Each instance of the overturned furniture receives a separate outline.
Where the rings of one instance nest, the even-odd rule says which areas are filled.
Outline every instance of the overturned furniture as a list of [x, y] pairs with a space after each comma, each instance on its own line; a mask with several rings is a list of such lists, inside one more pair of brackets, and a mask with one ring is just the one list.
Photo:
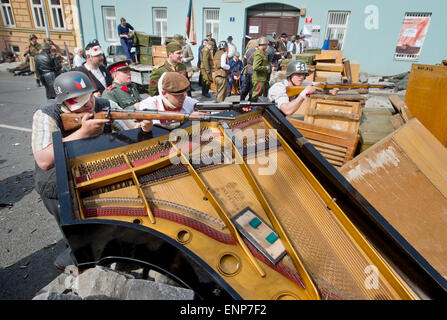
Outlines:
[[445, 298], [447, 286], [435, 269], [404, 239], [284, 117], [275, 106], [237, 116], [236, 120], [220, 123], [185, 124], [182, 131], [171, 132], [155, 127], [151, 135], [144, 135], [137, 129], [84, 140], [62, 142], [60, 132], [53, 135], [62, 229], [74, 254], [78, 267], [82, 269], [115, 261], [138, 263], [168, 275], [182, 285], [195, 291], [198, 299], [398, 299]]
[[399, 129], [381, 141], [346, 164], [340, 171], [346, 178], [380, 213], [389, 223], [395, 227], [422, 256], [445, 277], [447, 276], [447, 221], [446, 217], [447, 209], [447, 149], [416, 119], [411, 119]]

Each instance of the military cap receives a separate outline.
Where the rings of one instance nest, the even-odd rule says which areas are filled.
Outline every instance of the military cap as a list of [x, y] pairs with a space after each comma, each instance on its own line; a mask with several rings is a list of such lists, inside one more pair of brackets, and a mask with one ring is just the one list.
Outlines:
[[213, 33], [209, 32], [205, 35], [208, 37], [208, 36], [212, 36], [212, 34]]
[[214, 41], [210, 40], [208, 40], [207, 43], [209, 45], [214, 46]]
[[178, 34], [175, 34], [173, 37], [174, 40], [177, 41], [182, 41], [184, 39], [182, 35]]
[[232, 36], [228, 36], [227, 41], [233, 40], [233, 37]]
[[29, 40], [33, 40], [31, 39], [35, 38], [37, 39], [37, 36], [34, 34], [32, 34], [29, 36]]
[[176, 93], [181, 93], [186, 91], [189, 89], [190, 83], [188, 79], [184, 76], [177, 72], [167, 72], [163, 74], [162, 84], [161, 89], [167, 92], [175, 94]]
[[107, 66], [107, 70], [111, 73], [115, 72], [116, 71], [127, 69], [130, 69], [130, 66], [129, 66], [131, 62], [130, 60], [122, 60], [124, 61], [119, 61], [114, 63]]
[[166, 45], [166, 49], [168, 53], [170, 52], [174, 52], [180, 50], [182, 50], [182, 46], [179, 42], [175, 41], [173, 41]]

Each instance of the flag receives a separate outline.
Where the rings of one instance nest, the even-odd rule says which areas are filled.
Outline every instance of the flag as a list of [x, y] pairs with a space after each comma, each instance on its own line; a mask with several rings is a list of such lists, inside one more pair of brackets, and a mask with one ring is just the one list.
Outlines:
[[330, 35], [324, 44], [322, 48], [322, 50], [329, 50], [330, 39]]
[[193, 7], [192, 0], [189, 0], [189, 6], [186, 21], [186, 36], [189, 40], [192, 45], [194, 45], [197, 43], [196, 36], [195, 28], [194, 17]]
[[78, 78], [74, 80], [76, 86], [78, 90], [80, 90], [87, 87], [86, 86], [86, 85], [83, 79], [82, 78]]

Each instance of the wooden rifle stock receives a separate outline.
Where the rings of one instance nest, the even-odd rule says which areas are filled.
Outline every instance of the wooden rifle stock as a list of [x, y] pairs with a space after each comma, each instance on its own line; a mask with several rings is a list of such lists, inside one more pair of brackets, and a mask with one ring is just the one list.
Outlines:
[[[157, 120], [180, 121], [211, 121], [232, 120], [236, 119], [233, 117], [228, 117], [209, 115], [204, 115], [174, 112], [144, 111], [109, 110], [105, 110], [94, 113], [94, 119], [126, 120]], [[86, 113], [62, 113], [61, 117], [64, 130], [71, 131], [80, 128], [82, 125], [82, 119]]]
[[[348, 84], [343, 84], [339, 83], [341, 84], [320, 84], [314, 85], [312, 86], [317, 87], [328, 90], [335, 88], [344, 89], [359, 89], [380, 88], [394, 88], [394, 86], [392, 85], [369, 84], [356, 83]], [[287, 95], [290, 97], [296, 96], [300, 94], [306, 87], [307, 86], [292, 86], [286, 88]]]

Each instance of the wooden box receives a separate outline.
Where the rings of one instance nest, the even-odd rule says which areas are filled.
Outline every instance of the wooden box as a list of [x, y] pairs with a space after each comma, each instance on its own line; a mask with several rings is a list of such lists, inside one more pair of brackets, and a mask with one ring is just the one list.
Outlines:
[[318, 99], [312, 99], [305, 115], [304, 121], [319, 126], [329, 128], [336, 130], [349, 132], [353, 134], [357, 134], [359, 130], [360, 122], [362, 114], [362, 108], [360, 102], [330, 100]]
[[147, 34], [143, 32], [136, 32], [135, 42], [140, 46], [144, 46], [146, 47], [156, 45], [161, 45], [161, 38], [160, 36], [152, 35]]
[[440, 66], [413, 64], [410, 75], [405, 98], [405, 102], [413, 116], [417, 118], [444, 146], [447, 146], [447, 127], [446, 123], [447, 115], [447, 68]]
[[360, 65], [357, 63], [352, 63], [352, 61], [350, 65], [351, 67], [351, 71], [352, 83], [359, 83], [359, 79]]
[[288, 117], [289, 122], [324, 156], [329, 163], [338, 168], [353, 158], [355, 154], [359, 139], [359, 135], [314, 125], [309, 123]]
[[166, 57], [153, 57], [153, 65], [156, 66], [164, 64], [167, 59]]
[[151, 52], [152, 50], [152, 56], [155, 57], [167, 57], [167, 53], [166, 46], [152, 46]]
[[315, 54], [311, 53], [304, 53], [302, 54], [296, 55], [296, 60], [300, 60], [303, 61], [309, 66], [313, 64], [313, 60], [315, 56]]
[[315, 77], [315, 81], [318, 82], [323, 82], [340, 83], [342, 79], [342, 77], [341, 72], [318, 71], [316, 71], [316, 72]]
[[357, 156], [339, 170], [342, 174], [366, 199], [442, 276], [447, 277], [447, 154], [447, 149], [416, 119], [411, 119], [408, 123], [388, 136], [371, 148]]
[[332, 39], [334, 40], [330, 40], [329, 43], [329, 49], [332, 50], [338, 50], [339, 43], [338, 39]]
[[330, 63], [318, 62], [316, 65], [316, 70], [319, 71], [338, 72], [342, 72], [344, 68], [344, 65], [342, 64]]
[[147, 65], [152, 66], [154, 62], [153, 63], [153, 58], [152, 56], [140, 54], [139, 57], [139, 62], [144, 65]]
[[138, 48], [139, 53], [142, 55], [152, 56], [152, 47], [148, 47], [142, 46]]

